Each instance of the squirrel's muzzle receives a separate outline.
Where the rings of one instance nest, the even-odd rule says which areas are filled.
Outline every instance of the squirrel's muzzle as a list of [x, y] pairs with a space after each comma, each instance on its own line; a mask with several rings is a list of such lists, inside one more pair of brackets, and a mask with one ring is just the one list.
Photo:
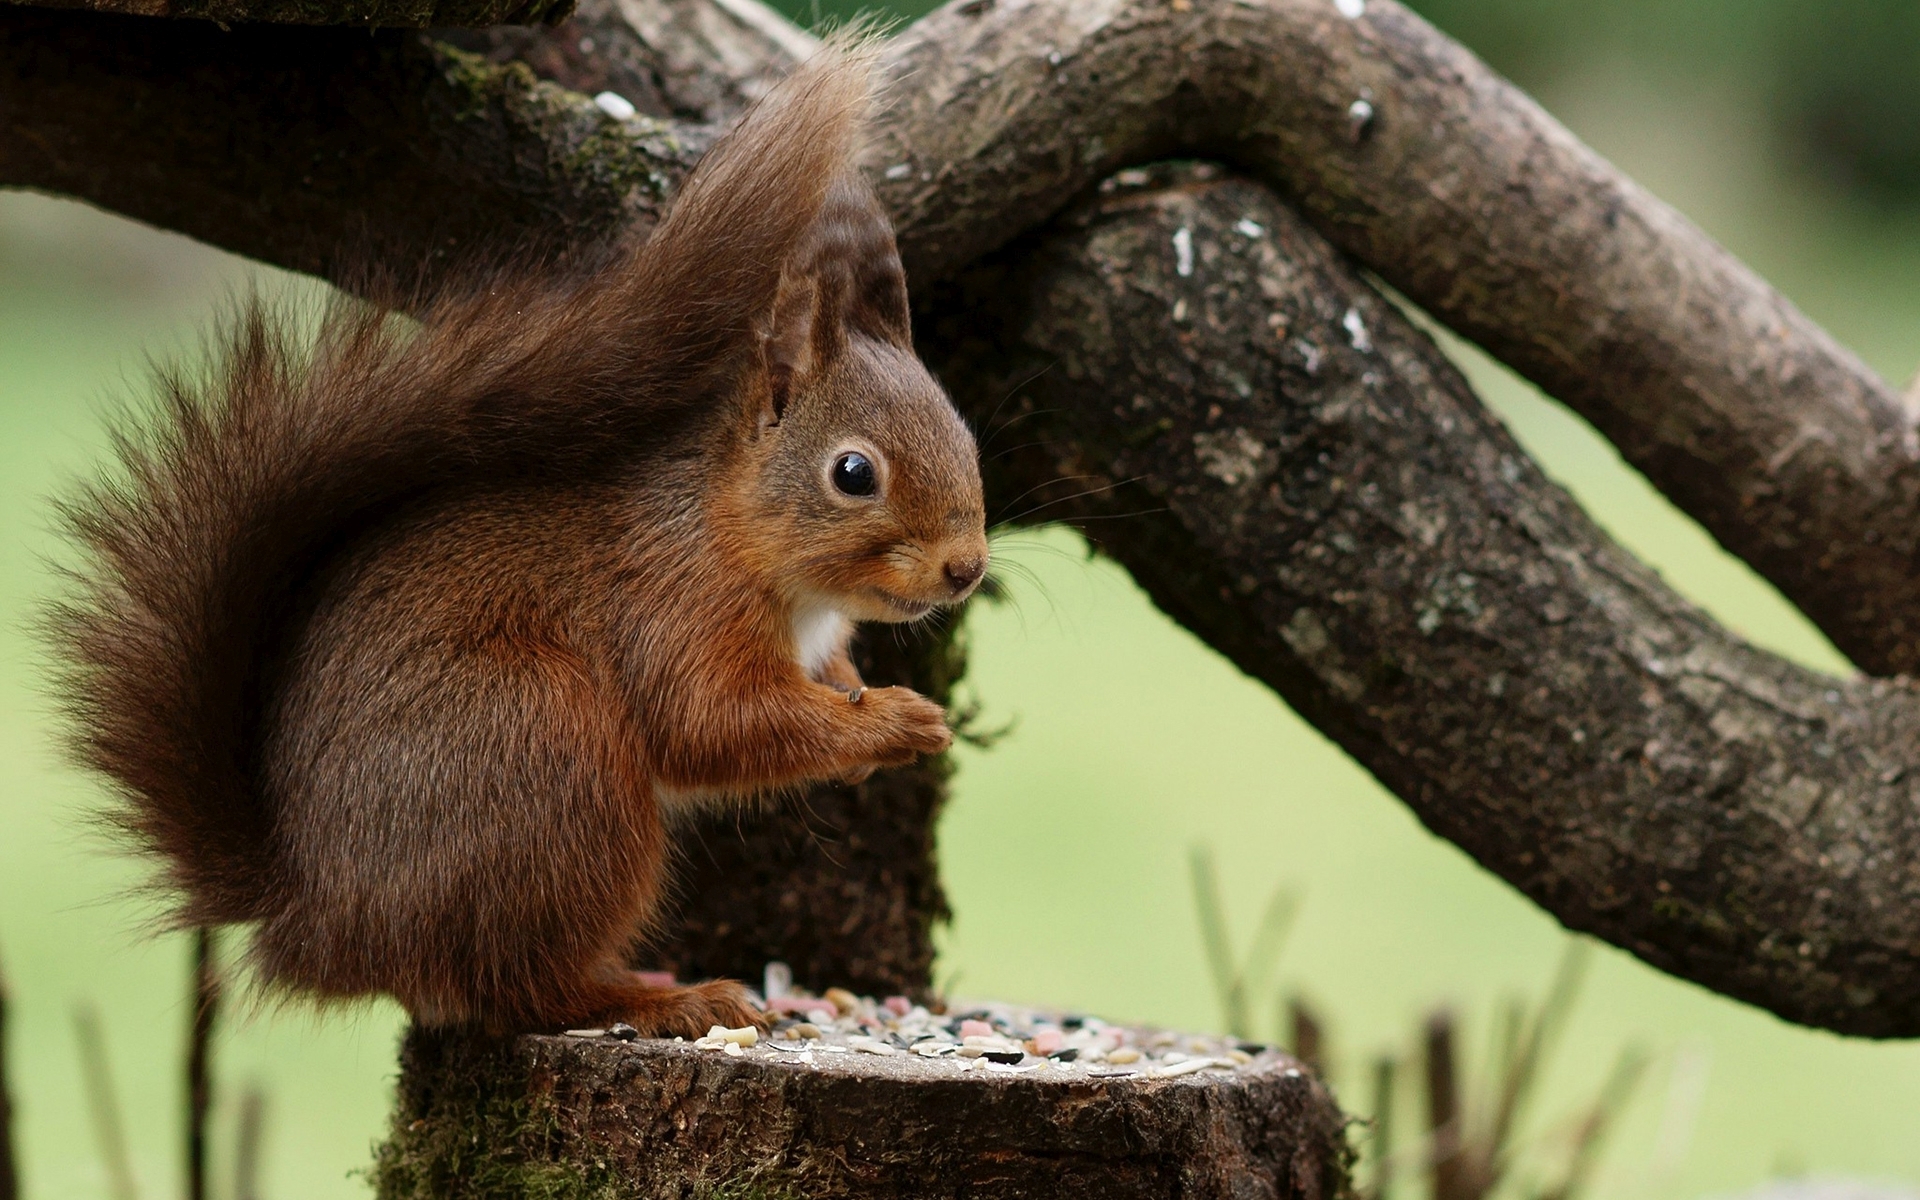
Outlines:
[[985, 573], [986, 561], [984, 556], [949, 559], [944, 566], [944, 576], [956, 599], [962, 597], [978, 583]]

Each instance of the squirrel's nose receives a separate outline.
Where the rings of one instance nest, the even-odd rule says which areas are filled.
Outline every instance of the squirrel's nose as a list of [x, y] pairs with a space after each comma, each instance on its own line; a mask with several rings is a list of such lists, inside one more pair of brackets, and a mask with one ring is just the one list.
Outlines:
[[957, 594], [965, 591], [977, 582], [985, 571], [985, 561], [977, 557], [969, 559], [950, 561], [945, 564], [944, 574], [953, 591]]

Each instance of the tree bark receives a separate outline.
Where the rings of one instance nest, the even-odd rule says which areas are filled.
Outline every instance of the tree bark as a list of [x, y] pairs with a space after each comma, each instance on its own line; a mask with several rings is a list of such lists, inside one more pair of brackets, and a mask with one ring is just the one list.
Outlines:
[[1832, 680], [1750, 647], [1711, 621], [1610, 540], [1532, 464], [1439, 350], [1327, 243], [1259, 185], [1187, 176], [1155, 190], [1116, 189], [1055, 233], [1016, 244], [922, 301], [928, 359], [986, 430], [990, 496], [1080, 524], [1170, 615], [1276, 691], [1406, 801], [1423, 821], [1574, 928], [1598, 935], [1667, 971], [1801, 1022], [1872, 1037], [1920, 1034], [1920, 778], [1910, 770], [1920, 735], [1920, 696], [1907, 680]]
[[495, 65], [416, 33], [207, 24], [0, 6], [0, 110], [9, 114], [0, 139], [0, 183], [71, 195], [260, 260], [342, 282], [363, 278], [371, 261], [394, 275], [399, 286], [426, 285], [501, 250], [558, 255], [591, 252], [619, 235], [641, 236], [656, 221], [666, 194], [711, 139], [705, 127], [641, 117], [620, 122], [577, 94], [539, 80], [522, 64]]
[[[714, 122], [732, 118], [809, 50], [813, 39], [750, 0], [733, 0], [724, 8], [693, 0], [591, 0], [558, 30], [443, 30], [434, 38], [406, 31], [235, 26], [18, 7], [0, 1], [0, 106], [10, 117], [0, 136], [0, 184], [68, 195], [275, 265], [354, 286], [375, 262], [397, 289], [428, 288], [502, 253], [589, 258], [613, 241], [646, 235], [672, 187], [711, 142]], [[640, 115], [620, 120], [579, 94], [609, 90], [634, 103]]]
[[[1076, 513], [1170, 613], [1288, 698], [1445, 834], [1560, 917], [1684, 976], [1806, 1022], [1871, 1035], [1920, 1034], [1920, 933], [1910, 753], [1920, 716], [1905, 681], [1829, 681], [1743, 646], [1605, 540], [1481, 411], [1452, 368], [1317, 237], [1251, 184], [1212, 184], [1123, 199], [936, 293], [931, 286], [1039, 222], [1114, 167], [1173, 151], [1212, 150], [1283, 190], [1338, 244], [1591, 414], [1668, 491], [1795, 598], [1861, 663], [1882, 669], [1908, 662], [1915, 519], [1907, 419], [1881, 383], [1716, 246], [1594, 157], [1510, 87], [1389, 0], [1372, 0], [1358, 21], [1317, 0], [1183, 3], [965, 0], [908, 31], [889, 55], [899, 81], [871, 163], [900, 225], [933, 355], [979, 415], [1037, 367], [1060, 361], [1019, 395], [1055, 440], [994, 467], [998, 502], [1054, 477], [1090, 476], [1115, 486], [1046, 513]], [[275, 41], [275, 31], [116, 24], [114, 17], [0, 12], [0, 101], [18, 116], [0, 142], [0, 181], [69, 191], [289, 266], [347, 275], [355, 243], [431, 276], [508, 238], [570, 251], [644, 229], [709, 132], [688, 122], [618, 121], [529, 73], [402, 34]], [[722, 111], [746, 90], [736, 83], [689, 101], [658, 92], [673, 111]]]
[[540, 77], [587, 96], [610, 90], [632, 102], [641, 113], [710, 123], [730, 120], [818, 46], [818, 41], [755, 0], [582, 0], [570, 18], [554, 27], [435, 30], [435, 36], [498, 63], [525, 62]]
[[[502, 23], [554, 23], [566, 19], [572, 7], [570, 0], [31, 0], [36, 6], [115, 13], [135, 16], [185, 18], [206, 21], [220, 25], [258, 22], [306, 25], [343, 25], [369, 27], [481, 26]], [[27, 0], [0, 0], [4, 3], [23, 3]]]
[[381, 1200], [443, 1200], [448, 1197], [631, 1197], [635, 1200], [681, 1200], [686, 1196], [775, 1200], [1165, 1200], [1335, 1200], [1345, 1182], [1344, 1119], [1322, 1086], [1284, 1055], [1268, 1050], [1237, 1071], [1166, 1078], [1104, 1078], [1050, 1071], [1023, 1074], [955, 1073], [953, 1061], [843, 1053], [810, 1065], [762, 1047], [736, 1058], [675, 1043], [529, 1037], [506, 1043], [415, 1032], [404, 1047], [395, 1136], [380, 1151], [372, 1177]]
[[910, 271], [919, 281], [947, 276], [1119, 168], [1180, 153], [1219, 157], [1278, 189], [1326, 237], [1440, 319], [1587, 417], [1658, 487], [1794, 601], [1865, 671], [1888, 675], [1920, 666], [1920, 435], [1893, 390], [1733, 256], [1579, 142], [1525, 95], [1394, 0], [1362, 0], [1355, 20], [1327, 0], [1240, 0], [1171, 5], [1158, 0], [995, 0], [952, 4], [905, 30], [890, 56], [898, 97], [870, 162], [899, 225]]

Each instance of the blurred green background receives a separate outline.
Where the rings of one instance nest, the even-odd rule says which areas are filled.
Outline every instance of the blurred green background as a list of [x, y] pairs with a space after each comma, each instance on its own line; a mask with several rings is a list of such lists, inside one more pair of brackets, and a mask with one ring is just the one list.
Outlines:
[[[973, 693], [1017, 730], [992, 752], [965, 751], [940, 846], [956, 918], [942, 936], [941, 978], [959, 990], [1191, 1027], [1217, 1026], [1185, 870], [1193, 844], [1215, 848], [1230, 922], [1243, 940], [1275, 884], [1293, 886], [1305, 903], [1280, 971], [1282, 988], [1311, 995], [1334, 1027], [1336, 1083], [1360, 1107], [1364, 1061], [1383, 1051], [1411, 1052], [1418, 1018], [1441, 1001], [1466, 1014], [1474, 1065], [1499, 998], [1542, 988], [1566, 939], [1550, 919], [1417, 824], [1389, 795], [1266, 692], [1156, 613], [1118, 570], [1059, 532], [1012, 535], [999, 552], [1031, 569], [1011, 577], [1011, 600], [972, 609]], [[105, 851], [80, 817], [99, 789], [60, 761], [30, 617], [54, 588], [48, 497], [102, 461], [102, 412], [141, 389], [144, 356], [192, 354], [211, 315], [235, 288], [305, 286], [209, 249], [62, 201], [0, 193], [0, 702], [0, 957], [15, 993], [10, 1044], [28, 1195], [43, 1198], [106, 1195], [107, 1181], [91, 1139], [69, 1013], [80, 999], [99, 1005], [144, 1195], [177, 1193], [177, 1065], [187, 1019], [185, 942], [142, 935], [150, 905], [127, 893], [138, 871]], [[1430, 0], [1419, 6], [1528, 88], [1580, 135], [1733, 248], [1889, 378], [1904, 382], [1920, 361], [1920, 6], [1909, 0], [1609, 0]], [[1596, 1194], [1659, 1200], [1735, 1191], [1781, 1175], [1843, 1175], [1920, 1184], [1920, 1045], [1850, 1041], [1798, 1028], [1661, 975], [1612, 950], [1601, 952], [1547, 1078], [1531, 1131], [1551, 1150], [1557, 1120], [1595, 1090], [1622, 1044], [1638, 1040], [1658, 1056], [1609, 1148]], [[363, 1195], [356, 1171], [383, 1126], [399, 1015], [384, 1003], [347, 1013], [255, 1012], [228, 1022], [218, 1046], [223, 1144], [241, 1083], [258, 1079], [269, 1091], [267, 1194], [276, 1200]], [[1848, 669], [1828, 644], [1768, 588], [1667, 505], [1580, 422], [1469, 350], [1454, 347], [1492, 407], [1610, 531], [1689, 595], [1754, 640], [1824, 670]], [[1260, 997], [1257, 1017], [1272, 1035], [1272, 997]]]

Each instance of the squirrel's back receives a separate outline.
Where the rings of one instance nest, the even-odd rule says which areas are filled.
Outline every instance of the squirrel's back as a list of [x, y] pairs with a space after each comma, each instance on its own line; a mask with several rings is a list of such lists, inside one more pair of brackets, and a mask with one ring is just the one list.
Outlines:
[[116, 820], [163, 863], [184, 924], [242, 921], [272, 916], [284, 880], [261, 780], [260, 737], [276, 656], [284, 653], [308, 583], [346, 546], [435, 493], [492, 481], [591, 472], [662, 436], [704, 400], [727, 363], [752, 349], [755, 318], [772, 304], [786, 259], [847, 167], [869, 102], [871, 51], [846, 45], [803, 66], [704, 158], [649, 241], [616, 264], [580, 279], [505, 273], [482, 287], [427, 305], [414, 322], [347, 299], [333, 303], [313, 336], [265, 304], [249, 304], [229, 328], [211, 369], [162, 375], [160, 412], [117, 436], [121, 472], [65, 505], [67, 522], [89, 554], [78, 591], [53, 617], [69, 665], [64, 690], [82, 757], [113, 780], [124, 800]]

